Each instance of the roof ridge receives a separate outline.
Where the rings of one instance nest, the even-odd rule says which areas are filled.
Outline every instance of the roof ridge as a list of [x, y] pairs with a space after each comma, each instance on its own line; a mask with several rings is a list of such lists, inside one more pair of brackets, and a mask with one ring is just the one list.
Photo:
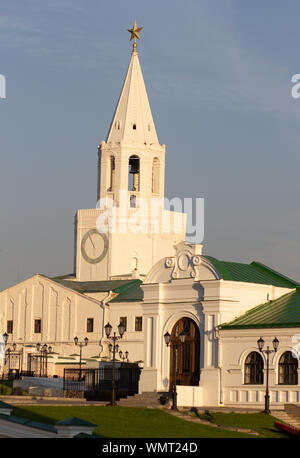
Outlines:
[[254, 266], [256, 269], [257, 267], [260, 269], [268, 272], [268, 273], [285, 280], [295, 285], [296, 286], [300, 286], [299, 282], [290, 278], [268, 266], [262, 263], [257, 261], [253, 261], [250, 265]]

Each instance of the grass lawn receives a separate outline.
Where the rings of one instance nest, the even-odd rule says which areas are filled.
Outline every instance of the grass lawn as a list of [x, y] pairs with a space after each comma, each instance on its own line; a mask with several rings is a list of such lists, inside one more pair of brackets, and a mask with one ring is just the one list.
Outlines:
[[236, 413], [209, 412], [209, 414], [201, 414], [197, 413], [195, 416], [205, 420], [209, 421], [218, 425], [236, 427], [253, 430], [266, 437], [275, 438], [275, 437], [279, 438], [288, 437], [283, 433], [279, 432], [274, 426], [274, 421], [280, 421], [269, 415], [262, 413], [250, 413], [246, 414]]
[[11, 381], [1, 380], [0, 383], [0, 395], [10, 395], [12, 394], [12, 390], [13, 382]]
[[45, 423], [52, 424], [60, 420], [75, 416], [99, 425], [95, 428], [95, 433], [103, 437], [112, 438], [223, 438], [237, 438], [254, 437], [247, 434], [224, 430], [214, 427], [193, 423], [173, 416], [158, 409], [148, 409], [124, 407], [88, 406], [19, 406], [14, 408], [12, 414], [20, 417], [27, 418]]

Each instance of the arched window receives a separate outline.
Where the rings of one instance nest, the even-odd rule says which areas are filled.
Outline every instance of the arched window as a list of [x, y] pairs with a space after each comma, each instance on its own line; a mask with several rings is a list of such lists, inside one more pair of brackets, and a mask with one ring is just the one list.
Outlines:
[[140, 160], [138, 156], [134, 155], [129, 158], [129, 168], [128, 173], [129, 171], [128, 184], [128, 190], [131, 191], [139, 191], [140, 189]]
[[152, 193], [157, 194], [159, 194], [159, 160], [158, 158], [154, 158], [153, 162], [152, 171]]
[[278, 383], [280, 384], [289, 385], [297, 385], [298, 383], [298, 361], [297, 359], [293, 357], [292, 352], [288, 351], [284, 353], [283, 353], [279, 361], [279, 379]]
[[263, 384], [263, 369], [264, 365], [262, 357], [258, 352], [251, 352], [247, 357], [245, 363], [245, 379], [244, 383], [247, 384]]
[[109, 186], [108, 191], [112, 191], [114, 190], [115, 178], [115, 160], [114, 156], [110, 156], [109, 161]]

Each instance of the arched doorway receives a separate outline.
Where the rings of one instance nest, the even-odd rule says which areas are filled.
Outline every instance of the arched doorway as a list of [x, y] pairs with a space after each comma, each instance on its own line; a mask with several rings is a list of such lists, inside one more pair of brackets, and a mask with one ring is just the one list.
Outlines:
[[[173, 387], [173, 371], [174, 351], [176, 354], [176, 385], [180, 385], [195, 386], [199, 385], [200, 371], [200, 340], [199, 329], [193, 320], [189, 318], [181, 318], [174, 326], [171, 333], [171, 338], [170, 345], [171, 343], [170, 360], [170, 387]], [[179, 335], [183, 330], [186, 336], [184, 344], [174, 345], [179, 342], [180, 342]]]

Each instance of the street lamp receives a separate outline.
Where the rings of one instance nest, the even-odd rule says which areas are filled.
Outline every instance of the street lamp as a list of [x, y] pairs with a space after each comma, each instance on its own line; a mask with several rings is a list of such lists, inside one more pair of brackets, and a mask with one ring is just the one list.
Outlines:
[[77, 347], [78, 345], [80, 349], [80, 353], [79, 370], [79, 380], [81, 380], [81, 374], [82, 368], [81, 370], [82, 362], [82, 347], [87, 346], [88, 344], [88, 339], [86, 336], [83, 342], [79, 342], [79, 340], [77, 336], [75, 337], [74, 338], [74, 342]]
[[177, 398], [176, 381], [177, 365], [177, 361], [176, 354], [180, 346], [184, 344], [186, 335], [184, 331], [182, 331], [179, 335], [179, 341], [174, 339], [173, 343], [172, 341], [171, 343], [171, 336], [167, 331], [164, 336], [165, 342], [168, 348], [170, 344], [170, 346], [173, 347], [173, 378], [172, 385], [171, 389], [173, 394], [173, 399], [172, 410], [178, 410], [177, 407]]
[[126, 359], [128, 363], [129, 362], [128, 359], [129, 353], [130, 352], [126, 351], [123, 356], [123, 352], [121, 351], [119, 351], [119, 356], [121, 361], [122, 359], [124, 363]]
[[258, 348], [261, 353], [265, 353], [267, 356], [267, 362], [266, 381], [266, 385], [265, 404], [265, 408], [263, 412], [267, 414], [270, 414], [270, 410], [269, 406], [270, 402], [269, 389], [269, 356], [272, 352], [276, 353], [279, 345], [279, 340], [275, 337], [272, 342], [273, 346], [273, 350], [270, 350], [269, 346], [268, 345], [266, 350], [263, 350], [264, 344], [265, 343], [262, 337], [259, 338], [257, 342]]
[[107, 339], [108, 339], [112, 340], [113, 344], [109, 343], [109, 351], [113, 353], [113, 357], [112, 378], [112, 396], [111, 403], [107, 405], [114, 406], [116, 406], [116, 394], [115, 373], [115, 358], [116, 352], [120, 351], [119, 350], [119, 346], [116, 342], [123, 337], [125, 331], [125, 327], [123, 323], [118, 324], [118, 328], [119, 336], [116, 335], [116, 331], [111, 337], [112, 327], [109, 322], [104, 326]]

